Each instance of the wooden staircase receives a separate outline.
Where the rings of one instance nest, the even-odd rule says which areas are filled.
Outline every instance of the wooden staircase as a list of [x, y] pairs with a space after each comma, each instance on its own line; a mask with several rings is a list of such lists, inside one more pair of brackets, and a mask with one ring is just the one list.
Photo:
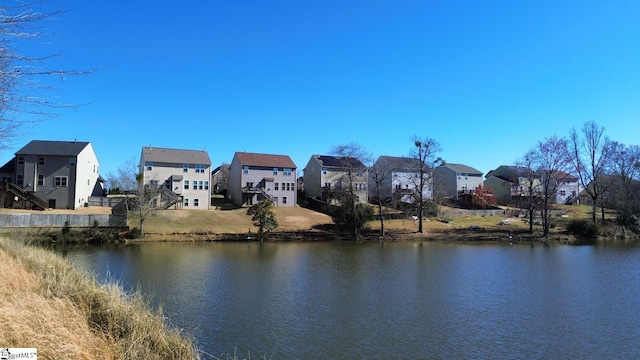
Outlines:
[[48, 203], [44, 200], [32, 192], [28, 192], [16, 185], [10, 182], [6, 181], [4, 183], [4, 190], [9, 193], [17, 197], [21, 200], [30, 202], [32, 205], [32, 209], [45, 210], [48, 208]]
[[174, 205], [182, 201], [181, 197], [179, 195], [172, 191], [168, 188], [164, 186], [162, 186], [159, 190], [161, 199], [162, 209], [165, 210]]

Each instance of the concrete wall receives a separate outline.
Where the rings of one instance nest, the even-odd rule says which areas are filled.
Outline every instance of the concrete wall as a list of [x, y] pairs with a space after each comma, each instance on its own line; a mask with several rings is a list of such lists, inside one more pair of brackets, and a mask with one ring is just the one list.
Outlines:
[[84, 227], [93, 227], [95, 221], [98, 221], [98, 227], [122, 228], [128, 228], [126, 215], [119, 215], [97, 214], [96, 215], [86, 214], [0, 214], [0, 228], [4, 227], [11, 228], [36, 227], [48, 227], [61, 228], [65, 226], [65, 222], [69, 220], [69, 226], [73, 228]]

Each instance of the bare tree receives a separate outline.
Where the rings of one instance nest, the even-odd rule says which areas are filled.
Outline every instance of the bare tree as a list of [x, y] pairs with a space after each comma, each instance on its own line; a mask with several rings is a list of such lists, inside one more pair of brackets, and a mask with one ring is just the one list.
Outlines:
[[[47, 61], [53, 55], [31, 56], [17, 52], [19, 47], [26, 42], [33, 42], [43, 37], [45, 33], [41, 28], [41, 24], [44, 20], [51, 19], [62, 12], [49, 12], [41, 11], [37, 8], [43, 1], [12, 1], [10, 5], [0, 5], [0, 150], [6, 149], [23, 129], [30, 123], [34, 123], [55, 116], [56, 109], [66, 107], [74, 107], [74, 105], [60, 103], [52, 100], [48, 93], [55, 89], [46, 83], [49, 79], [56, 78], [63, 80], [66, 76], [86, 74], [94, 70], [75, 70], [51, 69], [46, 67]], [[30, 116], [24, 118], [25, 113]]]
[[623, 226], [626, 223], [628, 218], [633, 215], [638, 209], [637, 198], [638, 200], [637, 186], [634, 186], [640, 178], [640, 146], [636, 145], [632, 145], [628, 146], [617, 142], [611, 142], [611, 160], [609, 164], [608, 172], [612, 183], [609, 187], [609, 197], [615, 202], [615, 207], [618, 211], [618, 217]]
[[344, 214], [344, 218], [349, 220], [352, 238], [356, 241], [359, 231], [359, 227], [364, 223], [357, 217], [369, 214], [361, 209], [362, 205], [368, 207], [367, 203], [362, 204], [360, 196], [367, 198], [368, 191], [367, 186], [368, 176], [367, 174], [368, 170], [366, 165], [372, 161], [372, 156], [366, 149], [356, 142], [352, 142], [348, 144], [333, 146], [329, 153], [337, 158], [344, 172], [344, 176], [340, 180], [341, 186], [339, 195], [341, 204], [341, 214]]
[[575, 128], [571, 129], [568, 145], [568, 155], [572, 165], [574, 172], [578, 177], [582, 186], [591, 199], [592, 203], [592, 221], [596, 223], [597, 208], [600, 203], [604, 185], [603, 178], [611, 153], [611, 147], [610, 140], [604, 134], [604, 127], [600, 127], [594, 121], [583, 123], [582, 132], [578, 133]]
[[119, 167], [115, 173], [109, 173], [107, 176], [107, 181], [110, 187], [118, 187], [125, 196], [120, 206], [124, 206], [127, 214], [133, 214], [138, 222], [140, 236], [144, 237], [144, 222], [159, 209], [159, 204], [161, 187], [149, 185], [144, 183], [144, 176], [136, 163], [135, 159], [132, 158], [120, 167]]
[[570, 160], [566, 157], [567, 149], [567, 140], [553, 136], [538, 143], [531, 152], [540, 178], [543, 232], [543, 236], [548, 236], [550, 232], [551, 220], [551, 207], [558, 191], [567, 181], [571, 176], [568, 172], [570, 169]]
[[541, 195], [540, 177], [537, 170], [539, 166], [537, 163], [538, 159], [538, 154], [535, 148], [526, 153], [522, 160], [518, 161], [518, 174], [519, 186], [521, 186], [521, 196], [517, 196], [519, 200], [516, 204], [522, 208], [526, 208], [527, 210], [529, 221], [529, 233], [533, 234], [534, 217], [536, 210], [540, 207]]
[[370, 193], [374, 194], [377, 201], [379, 216], [380, 216], [381, 236], [384, 238], [386, 234], [384, 220], [384, 215], [383, 196], [384, 198], [383, 184], [387, 182], [393, 176], [391, 167], [387, 163], [377, 162], [369, 169], [369, 179], [371, 180], [369, 184], [370, 189]]
[[418, 229], [418, 233], [423, 233], [423, 222], [425, 202], [424, 192], [430, 181], [432, 181], [432, 170], [436, 163], [440, 162], [443, 160], [435, 155], [441, 150], [439, 143], [433, 139], [429, 138], [420, 139], [417, 135], [412, 138], [415, 147], [410, 150], [411, 156], [419, 161], [417, 179], [414, 195], [416, 201], [415, 201], [418, 211], [419, 224]]

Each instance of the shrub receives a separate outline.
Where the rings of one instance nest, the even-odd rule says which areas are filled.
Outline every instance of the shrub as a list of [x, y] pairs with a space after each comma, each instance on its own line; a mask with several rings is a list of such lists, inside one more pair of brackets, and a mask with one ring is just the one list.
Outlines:
[[569, 222], [567, 226], [567, 231], [577, 237], [583, 243], [587, 243], [592, 242], [596, 240], [600, 232], [599, 226], [595, 223], [582, 219], [574, 219]]

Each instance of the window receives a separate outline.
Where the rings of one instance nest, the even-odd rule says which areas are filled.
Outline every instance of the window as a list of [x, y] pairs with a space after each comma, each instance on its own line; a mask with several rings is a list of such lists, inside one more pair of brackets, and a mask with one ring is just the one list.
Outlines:
[[[290, 191], [290, 183], [286, 183], [284, 184], [286, 187], [286, 191]], [[284, 188], [283, 190], [285, 190]]]
[[188, 207], [189, 205], [189, 200], [188, 198], [184, 198], [183, 205], [184, 207]]
[[54, 186], [59, 187], [65, 187], [67, 186], [68, 178], [69, 177], [63, 176], [56, 176], [54, 179]]
[[68, 160], [68, 166], [71, 167], [75, 167], [76, 163], [76, 158], [74, 157], [70, 157]]
[[16, 178], [16, 184], [20, 186], [22, 186], [24, 182], [24, 178], [22, 174], [18, 174]]
[[564, 190], [560, 190], [560, 192], [559, 192], [561, 196], [565, 196], [566, 195], [566, 191]]
[[17, 160], [18, 165], [23, 165], [24, 163], [24, 158], [23, 156], [19, 156], [18, 155]]
[[322, 172], [325, 176], [327, 173], [327, 168], [325, 167], [322, 168]]
[[184, 189], [187, 190], [189, 189], [189, 180], [184, 180]]
[[279, 190], [279, 184], [278, 182], [274, 182], [274, 190], [277, 191]]
[[195, 172], [198, 173], [205, 173], [206, 166], [204, 165], [195, 165]]
[[158, 180], [150, 180], [149, 183], [151, 186], [158, 187]]
[[278, 169], [279, 168], [275, 167], [273, 169], [273, 175], [277, 175], [278, 173]]
[[183, 164], [183, 172], [186, 173], [188, 172], [189, 166], [188, 164]]
[[203, 190], [204, 181], [203, 183], [203, 181], [199, 181], [198, 184], [198, 188], [199, 190]]
[[287, 204], [287, 197], [283, 197], [282, 203], [285, 204]]
[[283, 174], [286, 176], [290, 176], [292, 173], [292, 169], [290, 168], [284, 168], [283, 170]]
[[45, 180], [45, 179], [44, 175], [38, 175], [38, 179], [37, 184], [39, 186], [44, 186]]
[[199, 205], [199, 198], [198, 200], [197, 198], [193, 200], [193, 205], [194, 207], [198, 207]]
[[44, 156], [40, 156], [38, 159], [38, 165], [40, 166], [44, 166], [45, 164], [45, 158]]
[[243, 166], [243, 170], [244, 174], [248, 174], [249, 172], [249, 166]]
[[324, 186], [326, 189], [330, 189], [331, 187], [331, 183], [329, 182], [325, 182]]
[[153, 170], [153, 163], [149, 161], [145, 162], [145, 164], [146, 170], [150, 171]]
[[204, 190], [209, 190], [209, 181], [205, 181], [204, 184]]

